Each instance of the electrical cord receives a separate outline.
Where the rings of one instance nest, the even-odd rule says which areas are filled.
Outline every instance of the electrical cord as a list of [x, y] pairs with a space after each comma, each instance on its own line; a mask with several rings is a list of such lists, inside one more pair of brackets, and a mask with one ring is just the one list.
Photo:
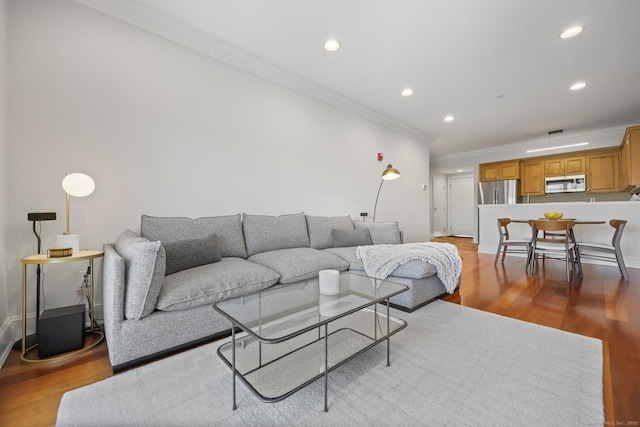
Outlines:
[[[42, 265], [40, 275], [41, 273], [41, 288], [40, 286], [42, 305], [41, 303], [42, 311], [43, 312], [44, 312], [46, 306], [46, 302], [45, 281], [45, 277], [46, 279], [44, 265]], [[38, 317], [42, 314], [42, 313], [38, 313]]]

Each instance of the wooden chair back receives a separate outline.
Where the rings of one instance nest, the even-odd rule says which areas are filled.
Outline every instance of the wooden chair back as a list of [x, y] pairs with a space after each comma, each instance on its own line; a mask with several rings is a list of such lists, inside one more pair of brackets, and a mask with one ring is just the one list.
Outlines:
[[509, 240], [508, 224], [512, 223], [510, 218], [498, 218], [497, 220], [499, 232], [501, 236], [501, 241], [505, 240]]
[[609, 221], [609, 225], [615, 229], [615, 231], [612, 240], [612, 246], [615, 248], [620, 248], [620, 242], [623, 231], [627, 223], [627, 220], [613, 219]]
[[[570, 233], [575, 225], [575, 221], [571, 220], [531, 220], [527, 222], [532, 227], [533, 237], [536, 242], [555, 243], [564, 243], [566, 244], [570, 242]], [[538, 237], [538, 231], [543, 231], [544, 233], [542, 237]]]

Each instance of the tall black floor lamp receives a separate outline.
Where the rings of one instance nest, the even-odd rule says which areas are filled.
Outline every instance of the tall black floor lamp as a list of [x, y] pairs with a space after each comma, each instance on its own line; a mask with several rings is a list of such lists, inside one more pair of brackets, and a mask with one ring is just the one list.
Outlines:
[[391, 164], [388, 164], [387, 168], [383, 171], [381, 183], [377, 194], [375, 203], [374, 208], [373, 221], [375, 222], [376, 213], [378, 200], [381, 188], [383, 183], [387, 180], [392, 180], [396, 179], [400, 177], [400, 173], [397, 169], [393, 168]]
[[[41, 265], [37, 263], [36, 270], [36, 293], [37, 291], [36, 300], [36, 333], [26, 337], [26, 348], [29, 348], [38, 343], [37, 329], [38, 327], [38, 321], [40, 314], [41, 277]], [[33, 213], [28, 213], [28, 220], [33, 222], [33, 232], [37, 239], [37, 254], [42, 254], [41, 238], [36, 228], [36, 222], [45, 221], [56, 220], [56, 212], [35, 212]], [[22, 342], [20, 338], [13, 346], [14, 349], [20, 349], [22, 345]]]

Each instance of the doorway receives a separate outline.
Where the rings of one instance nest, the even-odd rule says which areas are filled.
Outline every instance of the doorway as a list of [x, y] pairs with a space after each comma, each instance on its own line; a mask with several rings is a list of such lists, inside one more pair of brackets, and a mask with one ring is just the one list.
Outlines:
[[473, 175], [459, 175], [448, 177], [449, 197], [449, 212], [450, 234], [456, 236], [474, 236], [474, 211], [475, 207], [474, 190], [474, 180]]
[[433, 176], [432, 183], [432, 207], [433, 213], [432, 217], [433, 227], [433, 236], [444, 236], [448, 235], [447, 201], [447, 181], [446, 176], [443, 175]]

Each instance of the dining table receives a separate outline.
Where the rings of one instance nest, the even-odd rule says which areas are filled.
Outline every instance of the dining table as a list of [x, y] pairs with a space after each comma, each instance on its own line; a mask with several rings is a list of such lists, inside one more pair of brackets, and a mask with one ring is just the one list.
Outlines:
[[[574, 225], [597, 225], [607, 223], [603, 220], [581, 220], [574, 218], [562, 218], [558, 219], [538, 218], [534, 218], [530, 219], [512, 219], [511, 223], [524, 223], [528, 224], [530, 220], [543, 221], [556, 221], [560, 222], [565, 221], [573, 221]], [[581, 274], [582, 274], [582, 269], [578, 245], [573, 228], [570, 228], [569, 237], [572, 243], [574, 243], [576, 263]], [[530, 265], [533, 261], [532, 253], [528, 253], [526, 268], [528, 270]], [[537, 233], [532, 231], [532, 243]], [[530, 251], [532, 251], [533, 245], [530, 245]]]

